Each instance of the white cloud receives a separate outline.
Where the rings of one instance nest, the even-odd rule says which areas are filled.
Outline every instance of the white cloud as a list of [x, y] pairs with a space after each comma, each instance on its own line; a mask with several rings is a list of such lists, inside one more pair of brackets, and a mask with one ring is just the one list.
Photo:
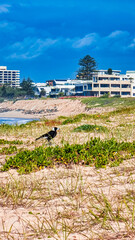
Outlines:
[[0, 7], [0, 13], [5, 13], [9, 12], [9, 7], [10, 9], [11, 5], [5, 4], [1, 4]]
[[135, 38], [134, 38], [131, 43], [131, 45], [130, 43], [128, 47], [130, 50], [135, 49]]
[[41, 55], [46, 50], [50, 47], [54, 45], [57, 41], [57, 39], [55, 40], [49, 38], [45, 39], [35, 38], [26, 38], [21, 42], [17, 42], [11, 45], [8, 50], [12, 52], [11, 53], [8, 57], [8, 58], [17, 59], [32, 59], [37, 57]]
[[92, 34], [89, 34], [80, 39], [77, 40], [73, 42], [72, 46], [74, 47], [72, 48], [82, 48], [86, 46], [89, 46], [94, 44], [98, 41], [99, 37], [98, 34], [94, 33], [90, 33]]
[[[81, 38], [58, 38], [54, 39], [50, 38], [32, 37], [24, 37], [24, 39], [11, 44], [10, 46], [6, 46], [5, 49], [3, 48], [3, 53], [6, 48], [9, 55], [5, 58], [16, 59], [22, 59], [26, 60], [36, 58], [43, 54], [48, 49], [53, 47], [62, 49], [63, 48], [70, 48], [78, 50], [81, 50], [87, 48], [87, 50], [96, 51], [110, 52], [111, 53], [125, 52], [129, 50], [134, 50], [135, 48], [135, 39], [132, 38], [128, 32], [124, 31], [114, 31], [106, 36], [102, 36], [97, 33], [92, 33], [88, 34]], [[4, 27], [4, 22], [3, 25]], [[5, 25], [6, 27], [6, 22]]]
[[[130, 38], [131, 38], [129, 33], [130, 32], [117, 30], [110, 33], [110, 34], [106, 36], [102, 36], [97, 33], [92, 33], [88, 34], [81, 38], [75, 39], [68, 39], [68, 43], [69, 41], [71, 43], [73, 48], [80, 49], [87, 47], [88, 49], [88, 47], [93, 50], [102, 50], [115, 51], [113, 50], [120, 51], [125, 51], [128, 47], [130, 40], [131, 42]], [[132, 48], [134, 45], [134, 41], [131, 46]]]
[[130, 34], [126, 31], [123, 31], [117, 30], [113, 32], [106, 37], [112, 39], [113, 39], [122, 37], [127, 36]]

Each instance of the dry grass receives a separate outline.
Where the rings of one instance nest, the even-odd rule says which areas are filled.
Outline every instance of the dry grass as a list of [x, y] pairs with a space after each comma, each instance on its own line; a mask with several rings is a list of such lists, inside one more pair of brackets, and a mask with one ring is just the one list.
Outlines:
[[[42, 169], [37, 172], [20, 176], [14, 169], [4, 173], [0, 172], [0, 240], [10, 239], [17, 240], [49, 239], [66, 240], [110, 240], [135, 239], [135, 158], [123, 162], [120, 166], [112, 168], [108, 167], [96, 170], [94, 167], [75, 166], [73, 165], [69, 168], [61, 167], [50, 169]], [[102, 139], [109, 139], [113, 137], [120, 141], [131, 141], [135, 140], [135, 132], [134, 128], [135, 120], [135, 114], [130, 112], [126, 114], [124, 113], [110, 114], [107, 118], [97, 118], [83, 119], [79, 122], [73, 124], [61, 125], [62, 120], [58, 120], [45, 124], [46, 121], [40, 122], [21, 130], [15, 128], [6, 132], [0, 130], [1, 138], [10, 140], [14, 140], [18, 139], [23, 141], [23, 146], [16, 145], [17, 149], [21, 148], [32, 149], [42, 144], [47, 145], [43, 140], [35, 142], [35, 138], [48, 131], [54, 123], [61, 129], [57, 136], [52, 142], [53, 145], [63, 145], [67, 142], [72, 143], [83, 143], [87, 141], [92, 137], [99, 137]], [[97, 133], [95, 129], [93, 132], [86, 133], [80, 132], [76, 133], [72, 131], [75, 127], [78, 127], [83, 124], [88, 124], [99, 125], [107, 127], [110, 131], [103, 133]], [[0, 157], [1, 164], [5, 161], [6, 155]]]
[[91, 167], [73, 166], [69, 169], [61, 167], [57, 169], [44, 169], [39, 172], [24, 176], [19, 176], [14, 170], [10, 170], [6, 175], [6, 180], [1, 178], [0, 197], [1, 214], [0, 227], [0, 233], [1, 239], [56, 239], [60, 240], [71, 239], [110, 239], [118, 239], [113, 237], [119, 234], [122, 240], [125, 233], [128, 236], [133, 235], [135, 226], [134, 222], [135, 212], [135, 190], [134, 186], [135, 178], [135, 166], [134, 159], [125, 162], [120, 166], [116, 168], [109, 168], [97, 170]]

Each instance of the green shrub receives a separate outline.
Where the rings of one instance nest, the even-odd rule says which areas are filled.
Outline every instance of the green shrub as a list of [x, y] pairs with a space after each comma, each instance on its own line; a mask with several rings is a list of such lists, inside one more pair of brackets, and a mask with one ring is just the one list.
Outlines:
[[61, 147], [58, 146], [54, 147], [49, 147], [45, 148], [41, 146], [31, 151], [29, 150], [22, 151], [13, 156], [6, 160], [6, 163], [2, 166], [1, 170], [6, 171], [12, 168], [18, 169], [19, 173], [28, 173], [32, 171], [36, 171], [44, 167], [51, 167], [61, 164], [68, 165], [72, 163], [77, 164], [93, 165], [97, 168], [106, 166], [108, 163], [111, 166], [118, 164], [117, 165], [125, 159], [131, 157], [135, 152], [135, 142], [131, 143], [123, 142], [119, 143], [114, 139], [102, 141], [100, 138], [91, 139], [89, 142], [82, 144], [75, 144], [69, 145], [68, 143]]
[[107, 132], [108, 130], [106, 127], [97, 125], [93, 125], [85, 124], [86, 125], [82, 125], [76, 128], [75, 127], [73, 131], [75, 132], [79, 132], [83, 131], [87, 132], [91, 132], [95, 130], [98, 132]]

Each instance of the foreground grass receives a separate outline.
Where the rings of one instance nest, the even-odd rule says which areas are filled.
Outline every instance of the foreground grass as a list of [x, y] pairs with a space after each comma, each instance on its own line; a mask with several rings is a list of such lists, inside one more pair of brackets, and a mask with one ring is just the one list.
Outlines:
[[[101, 240], [132, 239], [135, 235], [135, 163], [134, 159], [135, 149], [135, 127], [134, 100], [128, 103], [129, 99], [119, 99], [119, 102], [122, 107], [111, 112], [96, 114], [81, 114], [70, 117], [60, 117], [54, 120], [43, 119], [39, 122], [34, 122], [20, 126], [0, 126], [1, 140], [1, 154], [8, 154], [12, 153], [17, 155], [11, 157], [7, 157], [5, 162], [2, 167], [0, 174], [0, 205], [1, 209], [0, 218], [0, 240], [10, 239], [19, 240], [45, 239], [60, 240]], [[54, 140], [54, 145], [49, 147], [43, 142], [34, 142], [35, 136], [36, 137], [49, 130], [54, 126], [59, 126], [61, 131]], [[24, 144], [24, 138], [29, 138], [34, 141]], [[102, 138], [91, 138], [92, 135], [97, 136], [98, 133]], [[22, 141], [25, 151], [17, 148], [21, 147]], [[15, 140], [8, 139], [13, 136]], [[118, 104], [116, 100], [114, 107]], [[4, 140], [4, 135], [8, 140]], [[32, 146], [33, 150], [28, 149]], [[80, 140], [83, 135], [83, 141]], [[19, 139], [20, 142], [14, 142]], [[19, 176], [16, 170], [20, 173]], [[2, 146], [8, 144], [9, 146]]]
[[[135, 168], [134, 161], [129, 161], [128, 161], [116, 168], [98, 169], [81, 166], [72, 165], [70, 169], [62, 167], [50, 169], [45, 169], [30, 175], [21, 176], [15, 177], [10, 173], [8, 180], [5, 182], [1, 182], [0, 191], [0, 204], [3, 208], [3, 216], [1, 210], [0, 233], [1, 239], [26, 239], [30, 240], [35, 239], [69, 240], [74, 239], [86, 240], [88, 239], [93, 240], [124, 239], [134, 235], [135, 221], [134, 222], [135, 204], [135, 195], [134, 186]], [[4, 221], [5, 217], [5, 212], [7, 213], [9, 207], [8, 217], [8, 221]]]

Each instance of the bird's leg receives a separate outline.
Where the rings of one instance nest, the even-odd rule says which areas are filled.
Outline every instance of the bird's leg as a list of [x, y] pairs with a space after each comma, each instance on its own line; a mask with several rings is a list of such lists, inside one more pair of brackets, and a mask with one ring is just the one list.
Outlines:
[[51, 146], [53, 144], [49, 141], [48, 140], [48, 145]]

